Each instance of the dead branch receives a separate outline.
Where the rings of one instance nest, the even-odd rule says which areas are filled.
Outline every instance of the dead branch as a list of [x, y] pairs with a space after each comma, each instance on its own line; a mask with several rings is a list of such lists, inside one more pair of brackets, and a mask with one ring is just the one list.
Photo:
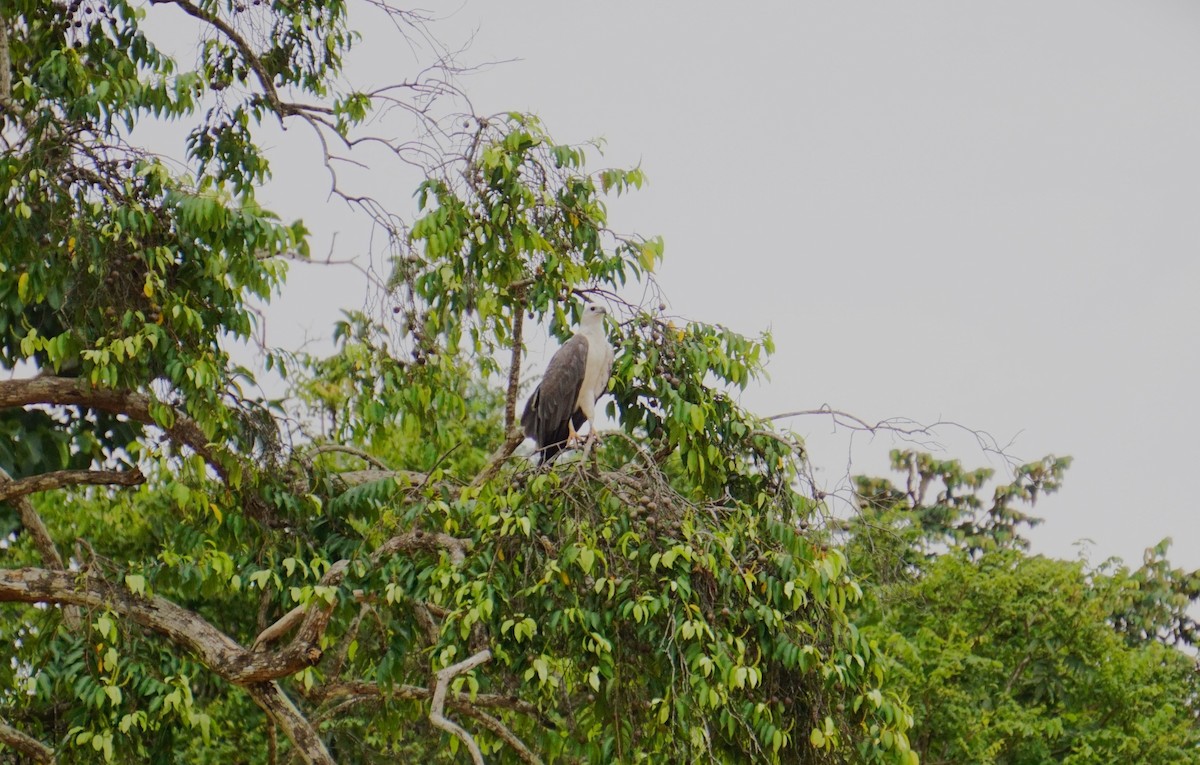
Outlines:
[[[179, 411], [137, 392], [97, 389], [78, 379], [46, 376], [34, 378], [0, 381], [0, 409], [38, 405], [80, 406], [119, 415], [124, 415], [135, 421], [161, 428], [172, 441], [186, 446], [202, 457], [222, 476], [225, 472], [210, 441], [198, 424]], [[170, 409], [173, 415], [173, 424], [165, 429], [155, 421], [150, 409], [159, 406]]]
[[222, 19], [186, 0], [152, 0], [152, 4], [174, 4], [189, 15], [214, 27], [236, 46], [255, 75], [259, 82], [266, 100], [281, 122], [286, 115], [303, 115], [308, 112], [318, 112], [333, 113], [328, 107], [304, 106], [283, 102], [276, 89], [272, 77], [267, 71], [261, 60], [249, 44], [235, 29]]
[[[57, 760], [53, 749], [7, 724], [4, 719], [0, 717], [0, 743], [1, 743], [30, 758], [33, 762], [54, 764]], [[4, 26], [0, 21], [0, 27]]]
[[475, 765], [483, 765], [484, 761], [478, 745], [467, 731], [444, 716], [446, 697], [451, 680], [481, 664], [490, 661], [492, 657], [491, 649], [485, 649], [458, 663], [440, 670], [434, 676], [435, 681], [430, 708], [429, 719], [433, 726], [446, 731], [459, 738], [469, 751]]
[[145, 478], [139, 470], [135, 468], [131, 470], [118, 471], [64, 470], [32, 476], [17, 480], [10, 479], [0, 484], [0, 501], [7, 501], [14, 498], [74, 485], [104, 485], [135, 486], [145, 482]]
[[827, 404], [815, 409], [799, 410], [777, 414], [764, 418], [771, 421], [807, 416], [828, 416], [835, 426], [876, 435], [881, 432], [891, 432], [906, 440], [924, 444], [919, 437], [934, 438], [937, 428], [950, 428], [962, 431], [974, 437], [981, 451], [997, 455], [1011, 465], [1016, 465], [1019, 461], [1007, 452], [1012, 444], [1001, 445], [996, 438], [987, 432], [971, 428], [955, 421], [940, 419], [932, 423], [924, 424], [906, 417], [888, 418], [872, 423], [848, 412], [834, 409]]

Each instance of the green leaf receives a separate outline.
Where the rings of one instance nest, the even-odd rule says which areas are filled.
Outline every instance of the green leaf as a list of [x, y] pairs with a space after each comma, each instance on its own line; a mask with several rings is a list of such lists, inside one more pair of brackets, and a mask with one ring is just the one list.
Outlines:
[[125, 584], [130, 591], [136, 595], [146, 595], [145, 584], [145, 576], [138, 574], [129, 574], [125, 576]]

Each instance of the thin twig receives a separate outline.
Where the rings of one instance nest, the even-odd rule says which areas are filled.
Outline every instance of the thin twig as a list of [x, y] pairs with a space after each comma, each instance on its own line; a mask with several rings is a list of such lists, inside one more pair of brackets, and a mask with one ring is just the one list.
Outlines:
[[380, 470], [391, 471], [390, 467], [378, 458], [360, 449], [340, 444], [323, 444], [304, 451], [302, 458], [308, 461], [321, 454], [330, 453], [342, 453], [351, 455], [362, 459]]
[[914, 441], [914, 436], [926, 436], [933, 437], [936, 429], [944, 427], [963, 431], [974, 437], [980, 449], [984, 452], [997, 455], [1011, 466], [1018, 465], [1020, 460], [1009, 453], [1012, 443], [1001, 445], [997, 439], [988, 432], [971, 428], [954, 421], [940, 419], [927, 425], [905, 417], [894, 417], [871, 423], [853, 414], [833, 408], [826, 404], [816, 409], [798, 410], [769, 416], [763, 419], [773, 421], [804, 416], [829, 416], [835, 425], [855, 431], [867, 432], [873, 436], [881, 432], [891, 432], [907, 440]]
[[348, 486], [358, 486], [363, 484], [387, 479], [400, 480], [404, 482], [406, 486], [415, 489], [425, 484], [428, 480], [428, 474], [414, 471], [402, 470], [395, 471], [389, 470], [369, 469], [338, 473], [337, 477]]
[[272, 109], [282, 122], [283, 117], [294, 114], [300, 114], [302, 109], [315, 109], [321, 111], [330, 111], [325, 107], [302, 107], [282, 102], [274, 85], [273, 78], [247, 41], [231, 26], [220, 18], [186, 0], [152, 0], [152, 4], [167, 3], [175, 5], [189, 15], [212, 26], [224, 34], [238, 49], [260, 82], [264, 95]]
[[525, 307], [524, 287], [520, 287], [513, 307], [510, 368], [505, 407], [505, 433], [510, 432], [514, 429], [516, 422], [516, 404], [519, 391], [521, 360], [523, 349], [523, 326]]

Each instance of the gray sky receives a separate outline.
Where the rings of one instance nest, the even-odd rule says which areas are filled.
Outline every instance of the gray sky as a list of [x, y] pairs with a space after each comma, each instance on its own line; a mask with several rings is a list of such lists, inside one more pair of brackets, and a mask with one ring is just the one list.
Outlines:
[[[1136, 565], [1144, 548], [1172, 535], [1175, 563], [1200, 567], [1197, 512], [1184, 489], [1199, 472], [1200, 302], [1192, 295], [1200, 284], [1200, 6], [1194, 2], [907, 2], [901, 3], [467, 2], [435, 5], [434, 33], [453, 46], [475, 36], [463, 62], [520, 58], [462, 81], [478, 112], [525, 109], [540, 114], [558, 140], [607, 139], [606, 165], [643, 164], [649, 188], [611, 205], [614, 228], [666, 237], [666, 261], [658, 276], [678, 314], [752, 333], [771, 327], [778, 345], [767, 384], [746, 392], [742, 402], [761, 415], [830, 405], [872, 420], [901, 415], [928, 422], [942, 418], [987, 431], [1025, 460], [1051, 453], [1075, 457], [1062, 493], [1037, 505], [1047, 522], [1033, 533], [1036, 551], [1074, 558], [1073, 541], [1090, 537], [1093, 562], [1115, 554]], [[323, 206], [325, 182], [319, 169], [280, 161], [268, 199], [287, 213], [306, 216], [321, 252], [336, 229], [340, 256], [368, 247], [340, 208]], [[334, 286], [327, 268], [296, 268], [289, 291], [271, 315], [272, 341], [288, 345], [301, 329], [326, 337], [336, 307], [354, 306], [362, 288]], [[851, 443], [821, 418], [790, 421], [805, 437], [830, 488], [846, 473]], [[358, 86], [381, 85], [411, 74], [411, 59], [394, 45], [376, 46], [371, 33], [350, 77]], [[882, 473], [892, 438], [855, 439], [853, 472]], [[990, 463], [969, 438], [950, 430], [939, 433], [949, 452], [971, 467]], [[403, 208], [416, 180], [399, 176], [380, 180]], [[294, 129], [279, 139], [281, 152], [312, 150], [311, 141]]]

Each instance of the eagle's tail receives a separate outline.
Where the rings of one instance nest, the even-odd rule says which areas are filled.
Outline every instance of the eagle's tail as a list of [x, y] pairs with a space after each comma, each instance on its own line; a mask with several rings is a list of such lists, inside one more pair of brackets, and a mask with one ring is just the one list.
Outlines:
[[[539, 433], [527, 434], [534, 438], [539, 447], [536, 452], [539, 457], [539, 466], [548, 466], [566, 449], [569, 436], [569, 430], [566, 422], [561, 422], [557, 428], [548, 428], [543, 432]], [[571, 425], [577, 433], [587, 419], [582, 411], [577, 409], [571, 416]]]

